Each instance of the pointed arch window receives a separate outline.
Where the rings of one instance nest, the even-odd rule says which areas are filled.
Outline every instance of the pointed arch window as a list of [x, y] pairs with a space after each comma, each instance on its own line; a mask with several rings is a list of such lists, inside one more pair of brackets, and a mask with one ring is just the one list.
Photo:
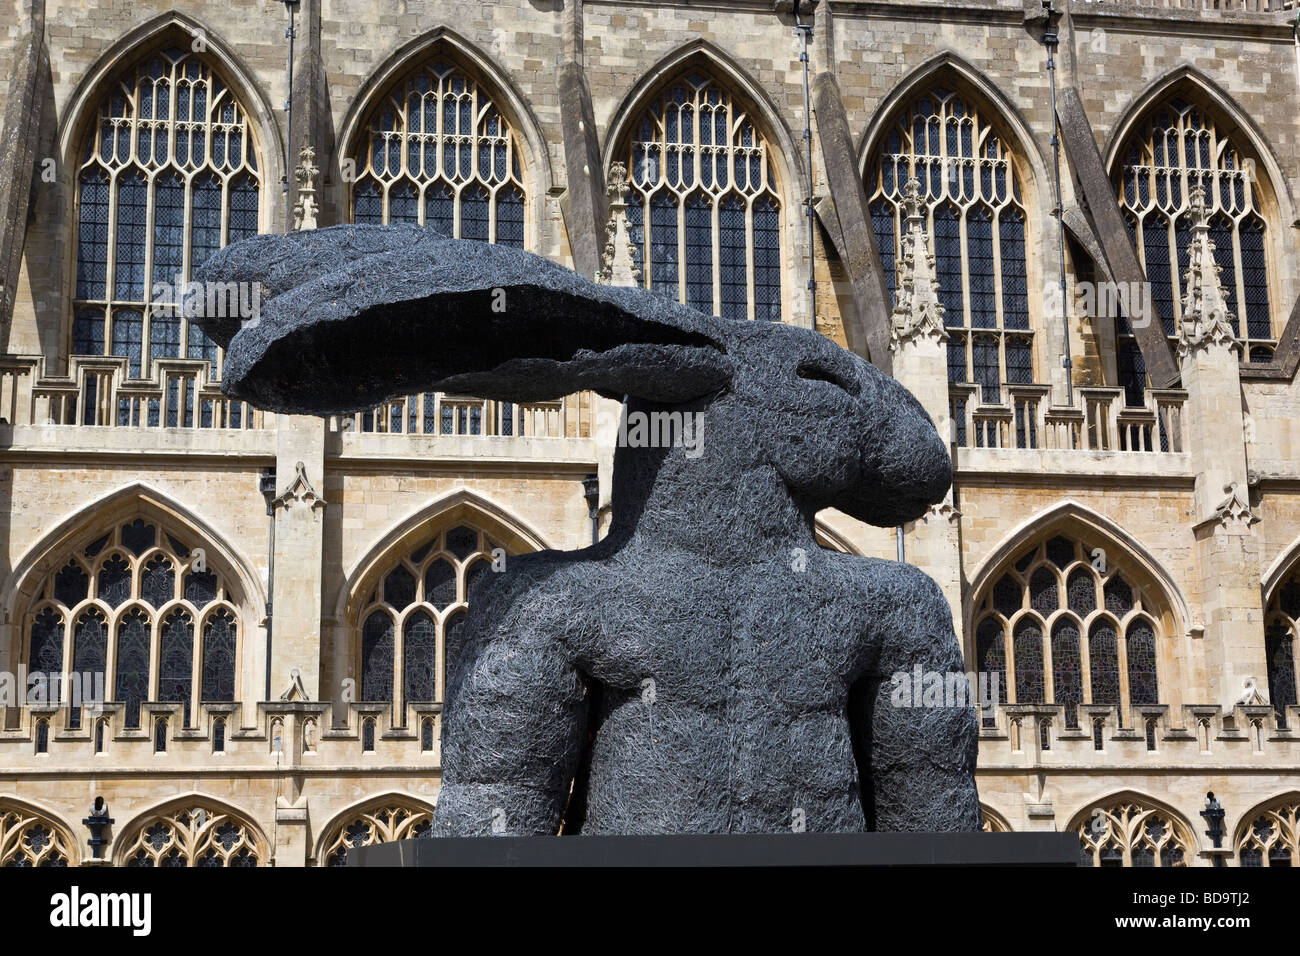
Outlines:
[[[1025, 383], [1033, 380], [1025, 199], [1020, 169], [1011, 148], [981, 107], [963, 94], [941, 87], [923, 93], [902, 108], [869, 166], [866, 181], [871, 220], [891, 297], [895, 291], [898, 238], [902, 233], [904, 192], [908, 178], [917, 178], [928, 217], [945, 325], [949, 327], [948, 368], [950, 382], [982, 384], [985, 401], [1001, 402], [1000, 383]], [[953, 330], [986, 329], [976, 336]], [[1022, 334], [1012, 337], [1005, 334], [1013, 330]]]
[[179, 313], [178, 291], [208, 256], [229, 242], [258, 233], [262, 174], [247, 111], [203, 55], [188, 49], [170, 48], [151, 54], [113, 82], [100, 103], [95, 124], [87, 134], [77, 159], [76, 263], [71, 341], [73, 355], [126, 357], [129, 378], [154, 378], [153, 362], [169, 358], [207, 359], [218, 378], [221, 359], [216, 345]]
[[193, 705], [201, 702], [234, 702], [239, 618], [223, 576], [205, 564], [210, 548], [201, 556], [186, 543], [192, 536], [141, 517], [114, 524], [111, 531], [75, 548], [60, 567], [37, 585], [27, 627], [26, 659], [29, 672], [60, 673], [64, 659], [71, 662], [71, 671], [81, 676], [81, 688], [101, 686], [109, 700], [122, 705], [126, 728], [141, 728], [143, 704], [149, 701], [181, 703], [184, 726], [192, 727]]
[[[1225, 128], [1197, 97], [1178, 92], [1156, 105], [1123, 145], [1116, 184], [1120, 204], [1150, 285], [1154, 310], [1167, 336], [1175, 338], [1182, 314], [1184, 287], [1190, 241], [1190, 192], [1197, 185], [1203, 186], [1211, 236], [1228, 306], [1228, 320], [1243, 344], [1242, 362], [1271, 362], [1276, 344], [1270, 303], [1267, 224], [1263, 210], [1258, 166], [1240, 132]], [[1146, 385], [1145, 369], [1130, 362], [1121, 364], [1121, 385], [1138, 392]], [[1117, 316], [1118, 347], [1122, 350], [1134, 341], [1127, 315]]]
[[359, 615], [361, 623], [357, 652], [363, 702], [391, 702], [399, 714], [406, 703], [431, 703], [443, 700], [446, 684], [446, 661], [454, 656], [456, 625], [463, 619], [472, 585], [492, 564], [495, 550], [507, 551], [484, 531], [470, 524], [459, 524], [435, 536], [396, 562], [384, 575]]
[[1265, 619], [1265, 652], [1267, 661], [1268, 695], [1276, 713], [1279, 728], [1287, 727], [1288, 717], [1286, 707], [1295, 705], [1300, 697], [1297, 693], [1297, 680], [1295, 644], [1300, 618], [1300, 566], [1296, 566], [1276, 589], [1269, 603]]
[[76, 863], [75, 853], [76, 842], [62, 827], [42, 815], [14, 805], [0, 804], [0, 868], [24, 868], [35, 867], [62, 868]]
[[1165, 811], [1136, 800], [1125, 800], [1111, 805], [1094, 808], [1081, 817], [1075, 829], [1080, 841], [1080, 863], [1084, 866], [1109, 867], [1186, 867], [1194, 852], [1196, 845], [1190, 829], [1184, 821]]
[[452, 237], [481, 240], [524, 249], [526, 198], [518, 139], [483, 86], [469, 71], [443, 58], [419, 65], [398, 80], [371, 109], [351, 159], [356, 169], [356, 183], [352, 190], [352, 218], [358, 223], [422, 225]]
[[432, 824], [432, 811], [426, 807], [407, 802], [387, 801], [350, 815], [329, 827], [322, 842], [323, 855], [317, 864], [332, 867], [346, 865], [348, 851], [353, 848], [425, 836], [430, 832]]
[[1131, 583], [1122, 566], [1116, 566], [1113, 546], [1105, 572], [1092, 564], [1092, 548], [1070, 535], [1056, 534], [1026, 549], [988, 586], [976, 602], [976, 653], [979, 670], [1010, 671], [1014, 678], [1011, 698], [1016, 704], [1045, 702], [1064, 705], [1067, 727], [1077, 727], [1077, 704], [1093, 704], [1141, 706], [1159, 703], [1158, 666], [1160, 623], [1167, 615]]
[[783, 316], [780, 205], [771, 149], [740, 103], [716, 78], [694, 71], [669, 83], [637, 120], [618, 156], [630, 171], [629, 218], [634, 225], [638, 264], [646, 286], [706, 313], [728, 317], [780, 321]]
[[118, 855], [120, 865], [128, 867], [190, 867], [243, 868], [263, 865], [268, 855], [266, 841], [250, 821], [212, 805], [194, 804], [150, 814], [134, 824], [125, 837]]

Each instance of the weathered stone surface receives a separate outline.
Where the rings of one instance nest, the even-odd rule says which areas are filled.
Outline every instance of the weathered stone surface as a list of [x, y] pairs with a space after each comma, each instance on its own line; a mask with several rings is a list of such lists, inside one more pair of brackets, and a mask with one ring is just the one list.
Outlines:
[[[229, 323], [209, 322], [210, 334], [228, 345], [225, 390], [276, 411], [334, 412], [425, 389], [464, 391], [511, 402], [556, 397], [585, 387], [628, 396], [627, 431], [615, 458], [614, 519], [608, 537], [589, 550], [525, 555], [476, 586], [467, 623], [449, 641], [443, 784], [434, 827], [441, 834], [590, 832], [609, 833], [977, 829], [980, 817], [973, 779], [977, 728], [969, 707], [892, 707], [890, 676], [900, 671], [962, 672], [962, 660], [946, 599], [932, 581], [913, 567], [823, 551], [814, 540], [813, 515], [829, 506], [880, 526], [915, 519], [947, 492], [952, 472], [946, 449], [919, 403], [897, 382], [813, 332], [783, 325], [715, 319], [640, 289], [597, 286], [563, 267], [521, 251], [386, 227], [336, 227], [287, 237], [263, 236], [233, 245], [207, 262], [200, 277], [209, 281], [265, 281], [273, 294], [258, 320], [229, 339]], [[636, 415], [684, 415], [686, 430], [642, 448], [635, 438]]]

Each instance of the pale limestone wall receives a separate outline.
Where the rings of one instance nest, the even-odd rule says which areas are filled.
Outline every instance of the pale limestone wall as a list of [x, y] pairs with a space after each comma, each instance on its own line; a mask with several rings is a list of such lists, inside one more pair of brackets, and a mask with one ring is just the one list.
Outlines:
[[[1224, 651], [1234, 675], [1262, 667], [1260, 582], [1300, 541], [1300, 495], [1296, 494], [1300, 385], [1246, 381], [1241, 386], [1251, 423], [1218, 422], [1221, 436], [1243, 434], [1252, 485], [1251, 559], [1232, 599], [1240, 621], [1219, 651], [1197, 629], [1222, 598], [1207, 593], [1207, 553], [1197, 547], [1196, 477], [1218, 466], [1196, 447], [1171, 455], [957, 449], [956, 552], [936, 551], [938, 536], [910, 541], [908, 556], [938, 573], [941, 560], [958, 574], [954, 619], [967, 623], [977, 574], [1017, 527], [1026, 526], [1026, 548], [1067, 499], [1107, 519], [1104, 531], [1122, 550], [1140, 545], [1173, 588], [1161, 667], [1162, 711], [1153, 751], [1141, 731], [1107, 724], [1101, 752], [1087, 727], [1071, 737], [1053, 707], [1026, 711], [1015, 750], [1005, 711], [981, 741], [981, 799], [1017, 828], [1065, 828], [1092, 802], [1127, 789], [1172, 806], [1205, 847], [1198, 810], [1207, 789], [1224, 798], [1229, 832], [1258, 802], [1300, 787], [1295, 732], [1250, 731], [1260, 709], [1230, 711], [1236, 686], [1221, 687]], [[268, 524], [257, 475], [275, 463], [282, 493], [301, 458], [324, 505], [315, 537], [276, 548], [276, 579], [305, 605], [277, 607], [277, 661], [272, 697], [284, 690], [290, 663], [308, 673], [312, 701], [330, 698], [355, 637], [337, 616], [349, 579], [385, 539], [466, 489], [504, 525], [565, 550], [585, 545], [591, 533], [580, 479], [597, 468], [598, 450], [590, 439], [479, 440], [329, 433], [301, 444], [275, 428], [237, 433], [26, 425], [16, 418], [0, 457], [0, 577], [11, 580], [17, 564], [56, 525], [133, 482], [142, 482], [201, 517], [265, 587]], [[93, 754], [90, 723], [73, 732], [55, 714], [49, 754], [35, 755], [33, 713], [14, 714], [0, 732], [0, 792], [46, 808], [84, 844], [82, 819], [93, 796], [104, 794], [122, 835], [135, 817], [170, 797], [196, 792], [234, 805], [279, 846], [278, 865], [305, 862], [338, 812], [390, 791], [436, 801], [439, 754], [420, 750], [418, 711], [408, 708], [404, 727], [393, 730], [386, 708], [258, 703], [265, 664], [258, 607], [244, 616], [243, 709], [231, 715], [226, 754], [213, 754], [208, 712], [192, 734], [173, 725], [166, 754], [154, 754], [151, 734], [113, 726], [106, 753]], [[1146, 9], [1139, 18], [1114, 5], [1078, 16], [1077, 64], [1061, 54], [1063, 76], [1074, 72], [1103, 152], [1144, 89], [1180, 64], [1193, 67], [1230, 95], [1259, 135], [1273, 192], [1271, 294], [1279, 329], [1297, 293], [1293, 187], [1300, 165], [1294, 122], [1295, 69], [1289, 31], [1244, 14], [1194, 13]], [[485, 60], [528, 155], [529, 248], [569, 262], [560, 201], [566, 182], [555, 72], [567, 46], [562, 3], [453, 0], [322, 0], [321, 53], [327, 78], [330, 119], [340, 148], [373, 78], [405, 46], [444, 27]], [[807, 325], [801, 75], [791, 25], [765, 2], [728, 2], [706, 9], [647, 2], [584, 4], [582, 54], [602, 151], [612, 158], [612, 132], [633, 90], [656, 88], [655, 65], [687, 49], [756, 98], [757, 118], [781, 155], [787, 319]], [[1050, 122], [1043, 48], [1024, 26], [1022, 3], [970, 1], [922, 19], [915, 11], [835, 2], [834, 62], [855, 143], [879, 127], [900, 83], [931, 58], [948, 51], [981, 73], [975, 80], [1018, 136], [1029, 187], [1031, 293], [1054, 274], [1056, 241], [1050, 213]], [[47, 32], [60, 133], [72, 124], [79, 84], [129, 32], [173, 8], [202, 25], [252, 83], [246, 102], [266, 148], [263, 228], [280, 229], [285, 46], [283, 6], [243, 0], [47, 0]], [[59, 183], [38, 187], [7, 354], [45, 354], [50, 375], [62, 371], [73, 233], [71, 175], [61, 162]], [[817, 235], [818, 327], [840, 341], [844, 270]], [[827, 511], [820, 520], [853, 551], [893, 559], [894, 534]], [[1051, 381], [1058, 347], [1052, 320], [1035, 313], [1038, 381]], [[0, 2], [0, 76], [11, 69], [22, 0]], [[1075, 317], [1072, 340], [1080, 370], [1104, 368], [1101, 337]], [[0, 633], [0, 662], [18, 656], [14, 607]], [[322, 194], [341, 204], [346, 187], [337, 164], [325, 170]], [[359, 721], [366, 713], [378, 720], [376, 753], [362, 753]], [[270, 744], [272, 716], [285, 720], [287, 746], [278, 766]], [[813, 70], [829, 65], [823, 33], [811, 45]], [[302, 753], [302, 721], [316, 720], [315, 752]], [[1040, 750], [1036, 720], [1053, 719], [1051, 750]], [[1201, 705], [1211, 724], [1208, 753], [1196, 734]], [[813, 163], [819, 192], [825, 191], [820, 150]], [[937, 385], [927, 403], [942, 409], [943, 389]], [[1219, 394], [1219, 409], [1229, 416], [1233, 395]], [[41, 147], [58, 156], [58, 139]]]

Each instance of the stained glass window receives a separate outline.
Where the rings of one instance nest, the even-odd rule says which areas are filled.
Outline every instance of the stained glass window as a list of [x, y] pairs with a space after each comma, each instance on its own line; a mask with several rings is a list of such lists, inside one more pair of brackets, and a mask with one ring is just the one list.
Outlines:
[[117, 653], [114, 698], [125, 706], [124, 724], [128, 728], [134, 729], [140, 726], [140, 705], [148, 699], [151, 640], [151, 622], [147, 612], [136, 607], [119, 619], [117, 630]]
[[353, 221], [360, 223], [415, 223], [452, 237], [490, 241], [523, 249], [525, 243], [526, 201], [518, 140], [483, 85], [458, 65], [439, 59], [421, 64], [400, 78], [368, 116], [354, 156], [357, 180], [352, 192]]
[[639, 255], [645, 285], [711, 315], [779, 321], [782, 317], [780, 211], [770, 149], [739, 103], [712, 78], [693, 72], [670, 83], [636, 122], [622, 157], [631, 176], [630, 206], [650, 209], [649, 224], [641, 222]]
[[[1014, 633], [1011, 667], [1019, 684], [1026, 679], [1030, 699], [1017, 691], [1017, 702], [1041, 701], [1044, 693], [1044, 621], [1050, 621], [1053, 703], [1065, 705], [1067, 726], [1076, 727], [1077, 703], [1115, 705], [1121, 704], [1121, 672], [1126, 666], [1130, 687], [1129, 705], [1158, 704], [1156, 628], [1140, 595], [1113, 565], [1103, 572], [1091, 564], [1094, 545], [1058, 533], [1019, 555], [1013, 564], [1000, 572], [980, 595], [975, 605], [982, 622], [977, 630], [977, 657], [982, 654], [980, 635], [1000, 627], [990, 613], [1012, 622]], [[1104, 545], [1113, 563], [1119, 549]], [[1295, 604], [1300, 611], [1300, 591], [1297, 587]], [[1098, 603], [1103, 594], [1105, 613]], [[1087, 655], [1082, 643], [1087, 634]], [[1034, 613], [1024, 616], [1022, 607]], [[1120, 635], [1127, 635], [1121, 648]]]
[[1136, 801], [1127, 802], [1090, 808], [1081, 815], [1075, 831], [1079, 837], [1082, 849], [1081, 864], [1085, 866], [1169, 867], [1183, 865], [1195, 846], [1190, 830], [1183, 821], [1163, 811]]
[[[436, 535], [398, 560], [380, 577], [380, 586], [362, 609], [359, 647], [363, 700], [370, 702], [414, 703], [437, 702], [443, 698], [446, 669], [451, 661], [452, 631], [464, 614], [473, 578], [491, 565], [495, 545], [483, 531], [468, 524], [458, 524]], [[402, 663], [401, 687], [394, 687], [394, 660]]]
[[179, 702], [184, 704], [184, 724], [190, 726], [190, 698], [192, 682], [194, 645], [193, 636], [193, 619], [185, 610], [172, 611], [163, 621], [160, 630], [158, 700], [164, 702]]
[[1006, 702], [1006, 641], [1002, 627], [994, 618], [984, 618], [975, 632], [975, 666], [981, 674], [988, 674], [987, 682], [992, 682], [993, 676], [997, 674], [998, 702]]
[[[192, 570], [195, 551], [185, 543], [188, 534], [139, 517], [119, 524], [80, 548], [80, 554], [51, 573], [35, 605], [28, 647], [29, 670], [61, 671], [65, 621], [72, 620], [73, 671], [104, 675], [110, 641], [113, 648], [113, 673], [104, 677], [108, 699], [122, 704], [125, 726], [134, 729], [141, 727], [142, 704], [150, 700], [151, 679], [157, 677], [158, 701], [183, 703], [185, 726], [190, 726], [191, 687], [194, 671], [202, 667], [204, 701], [234, 701], [237, 613], [230, 600], [222, 574], [214, 567]], [[157, 665], [152, 664], [154, 634], [158, 634]], [[205, 637], [196, 648], [195, 628]], [[208, 546], [204, 551], [210, 559], [216, 550]], [[183, 580], [183, 590], [178, 594], [178, 576]]]
[[376, 611], [366, 618], [361, 640], [362, 665], [361, 700], [372, 702], [391, 699], [393, 688], [393, 621], [390, 615], [382, 611]]
[[[1117, 183], [1118, 195], [1151, 287], [1153, 305], [1167, 336], [1174, 336], [1181, 318], [1190, 234], [1188, 215], [1192, 187], [1203, 186], [1220, 276], [1229, 307], [1229, 322], [1243, 339], [1243, 361], [1255, 361], [1252, 345], [1275, 345], [1269, 301], [1266, 224], [1261, 214], [1259, 187], [1260, 168], [1239, 132], [1222, 124], [1195, 98], [1178, 92], [1156, 105], [1124, 145]], [[1131, 341], [1128, 322], [1120, 322], [1120, 350]], [[1125, 387], [1135, 386], [1139, 373], [1134, 369]]]
[[1158, 694], [1154, 630], [1149, 622], [1143, 618], [1138, 618], [1129, 625], [1126, 636], [1126, 645], [1130, 700], [1135, 705], [1153, 705], [1158, 703]]
[[188, 282], [194, 268], [225, 243], [257, 232], [261, 181], [247, 113], [200, 53], [174, 48], [150, 55], [120, 78], [99, 106], [99, 120], [87, 136], [77, 176], [77, 256], [72, 344], [74, 354], [125, 356], [131, 377], [153, 376], [147, 362], [171, 356], [218, 360], [215, 346], [175, 310], [177, 281]]
[[186, 804], [148, 814], [125, 834], [118, 857], [129, 867], [255, 867], [263, 864], [267, 856], [266, 841], [251, 822], [217, 807], [203, 804]]
[[905, 105], [887, 131], [866, 177], [872, 223], [888, 289], [893, 294], [906, 184], [912, 176], [918, 180], [928, 216], [945, 325], [954, 329], [988, 329], [989, 334], [949, 338], [949, 381], [983, 384], [986, 401], [1001, 402], [1000, 383], [1032, 382], [1032, 337], [1026, 333], [1004, 343], [1006, 330], [1030, 331], [1025, 215], [1020, 178], [1011, 149], [976, 103], [952, 90], [935, 87]]
[[1073, 618], [1066, 617], [1060, 619], [1054, 624], [1052, 634], [1052, 659], [1054, 702], [1066, 705], [1066, 719], [1068, 727], [1077, 727], [1077, 704], [1083, 702], [1083, 691], [1079, 629]]
[[1279, 728], [1287, 727], [1286, 707], [1298, 703], [1294, 637], [1300, 625], [1300, 569], [1294, 569], [1281, 582], [1270, 600], [1266, 616], [1265, 649], [1267, 664], [1269, 698], [1275, 710]]
[[1013, 655], [1015, 663], [1016, 687], [1015, 691], [1016, 703], [1040, 703], [1044, 701], [1045, 687], [1043, 647], [1041, 626], [1033, 618], [1024, 618], [1017, 624], [1013, 642]]
[[1093, 623], [1089, 636], [1089, 654], [1092, 703], [1116, 705], [1120, 703], [1120, 688], [1117, 632], [1107, 620], [1101, 619]]

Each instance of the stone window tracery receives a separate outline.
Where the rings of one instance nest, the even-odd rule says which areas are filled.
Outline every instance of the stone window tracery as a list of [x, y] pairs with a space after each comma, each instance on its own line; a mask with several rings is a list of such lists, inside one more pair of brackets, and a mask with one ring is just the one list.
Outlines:
[[1189, 865], [1195, 850], [1195, 842], [1187, 825], [1164, 811], [1136, 801], [1127, 800], [1113, 805], [1095, 808], [1083, 817], [1076, 830], [1080, 840], [1080, 864], [1084, 866], [1111, 867], [1176, 867]]
[[153, 814], [133, 826], [133, 836], [123, 842], [117, 856], [119, 865], [129, 867], [256, 867], [266, 863], [266, 848], [255, 828], [248, 821], [213, 806], [197, 803]]
[[[157, 522], [136, 518], [114, 524], [112, 531], [74, 550], [38, 587], [28, 618], [26, 657], [29, 671], [62, 675], [66, 660], [69, 674], [81, 676], [83, 695], [100, 681], [108, 700], [123, 704], [125, 727], [140, 728], [143, 702], [150, 701], [182, 703], [184, 725], [191, 726], [194, 703], [235, 701], [238, 614], [222, 576], [207, 565], [186, 542], [195, 540], [188, 532], [170, 530]], [[59, 699], [72, 702], [67, 691]]]
[[646, 286], [704, 312], [730, 318], [781, 321], [783, 313], [782, 297], [781, 210], [771, 148], [737, 99], [713, 77], [693, 71], [670, 83], [641, 115], [620, 156], [630, 173], [627, 209], [635, 250], [634, 259]]
[[1010, 675], [1015, 685], [1002, 691], [1002, 698], [1019, 704], [1048, 702], [1065, 705], [1067, 726], [1076, 728], [1079, 703], [1119, 705], [1125, 698], [1131, 707], [1159, 703], [1158, 664], [1159, 611], [1132, 585], [1111, 558], [1106, 572], [1094, 566], [1090, 549], [1074, 538], [1058, 533], [1030, 547], [988, 587], [976, 603], [975, 651], [978, 670], [996, 674], [1003, 686]]
[[72, 841], [62, 828], [42, 815], [16, 806], [0, 804], [0, 868], [65, 867], [75, 860]]
[[353, 159], [357, 179], [352, 191], [353, 222], [383, 224], [411, 223], [433, 228], [448, 236], [494, 242], [519, 248], [525, 247], [525, 192], [518, 140], [481, 83], [463, 69], [442, 58], [419, 66], [398, 82], [372, 107]]
[[1021, 174], [1009, 143], [995, 128], [984, 111], [964, 95], [942, 87], [925, 92], [904, 107], [888, 131], [869, 168], [866, 183], [871, 219], [891, 297], [895, 292], [898, 245], [906, 215], [903, 206], [906, 184], [911, 177], [919, 181], [940, 289], [939, 294], [949, 335], [947, 344], [949, 381], [981, 384], [985, 401], [1001, 402], [1000, 385], [1033, 382], [1033, 343], [1030, 319], [1026, 213]]
[[469, 591], [480, 576], [492, 566], [494, 549], [502, 548], [483, 531], [469, 524], [459, 524], [435, 536], [396, 562], [384, 575], [360, 613], [359, 670], [361, 675], [360, 700], [367, 702], [391, 702], [400, 709], [404, 704], [440, 701], [445, 690], [446, 661], [455, 655], [455, 632], [466, 611]]
[[[183, 358], [207, 360], [216, 379], [221, 361], [217, 345], [177, 309], [179, 290], [203, 261], [221, 246], [258, 233], [262, 174], [247, 111], [201, 53], [170, 47], [145, 57], [135, 68], [109, 83], [78, 159], [76, 194], [76, 263], [71, 348], [74, 355], [126, 357], [129, 378], [152, 378], [157, 360]], [[142, 424], [129, 399], [120, 400], [117, 424]], [[175, 420], [185, 405], [169, 402], [167, 425], [194, 424]], [[84, 399], [92, 425], [96, 397], [92, 390]], [[232, 406], [230, 426], [239, 427], [241, 407]], [[148, 410], [157, 425], [157, 400]]]
[[[1154, 107], [1125, 143], [1116, 184], [1122, 211], [1149, 282], [1153, 309], [1167, 336], [1175, 338], [1182, 313], [1182, 301], [1191, 237], [1190, 193], [1195, 185], [1203, 186], [1210, 231], [1228, 307], [1228, 320], [1243, 345], [1242, 362], [1270, 362], [1276, 345], [1270, 306], [1268, 228], [1261, 206], [1258, 164], [1243, 148], [1240, 133], [1234, 138], [1197, 99], [1177, 94]], [[1129, 392], [1129, 404], [1140, 404], [1146, 381], [1145, 367], [1126, 314], [1117, 318], [1121, 382]]]
[[426, 808], [392, 802], [357, 813], [334, 825], [323, 843], [324, 849], [319, 866], [346, 866], [347, 853], [351, 848], [422, 837], [431, 830], [432, 811]]
[[1238, 858], [1242, 867], [1291, 867], [1300, 866], [1300, 803], [1293, 798], [1260, 812], [1248, 814], [1249, 823], [1243, 827], [1237, 841]]

